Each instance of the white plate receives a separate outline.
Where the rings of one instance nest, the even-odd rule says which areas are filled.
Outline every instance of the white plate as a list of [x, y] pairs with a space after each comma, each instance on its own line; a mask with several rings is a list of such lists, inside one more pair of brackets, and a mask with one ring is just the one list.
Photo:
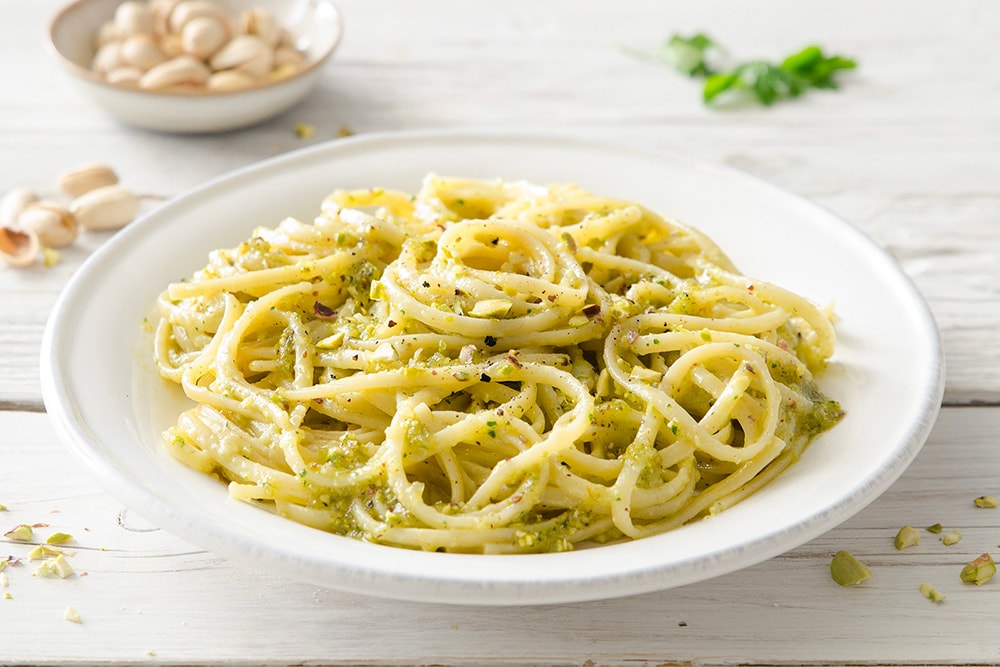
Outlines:
[[[944, 383], [939, 335], [925, 303], [894, 261], [861, 233], [817, 206], [746, 175], [673, 155], [651, 154], [542, 135], [431, 132], [376, 135], [337, 141], [273, 159], [228, 175], [170, 202], [118, 234], [85, 263], [61, 297], [46, 329], [41, 360], [45, 406], [65, 441], [113, 495], [153, 521], [198, 545], [289, 577], [344, 590], [404, 599], [471, 604], [554, 603], [621, 596], [686, 584], [752, 565], [810, 540], [850, 517], [886, 490], [916, 456], [937, 414]], [[713, 237], [745, 273], [800, 292], [820, 304], [836, 303], [840, 341], [834, 365], [820, 383], [847, 410], [844, 422], [817, 440], [798, 463], [759, 493], [716, 517], [652, 538], [566, 553], [512, 556], [427, 553], [358, 542], [305, 527], [228, 498], [225, 486], [176, 462], [160, 449], [159, 433], [174, 420], [184, 402], [155, 373], [142, 320], [165, 285], [203, 266], [211, 249], [239, 244], [258, 225], [273, 225], [289, 214], [311, 221], [322, 198], [333, 189], [378, 186], [415, 190], [428, 170], [445, 175], [575, 183], [602, 194], [634, 200], [697, 227]]]

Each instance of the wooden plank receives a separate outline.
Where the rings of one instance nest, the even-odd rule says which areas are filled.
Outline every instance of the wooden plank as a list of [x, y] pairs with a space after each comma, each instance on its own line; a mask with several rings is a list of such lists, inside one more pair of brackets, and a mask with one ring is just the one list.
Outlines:
[[[860, 663], [972, 664], [1000, 662], [1000, 639], [993, 620], [1000, 601], [1000, 578], [979, 588], [959, 582], [961, 565], [980, 553], [1000, 550], [1000, 511], [973, 507], [973, 497], [1000, 491], [1000, 450], [995, 445], [1000, 408], [945, 408], [924, 450], [904, 476], [874, 504], [831, 532], [787, 554], [745, 570], [682, 588], [617, 600], [520, 608], [471, 608], [381, 600], [295, 583], [276, 571], [256, 571], [201, 550], [146, 522], [102, 492], [57, 442], [46, 415], [0, 412], [4, 454], [0, 472], [0, 499], [10, 510], [0, 514], [0, 527], [45, 521], [38, 535], [61, 529], [78, 537], [71, 563], [81, 576], [59, 581], [31, 576], [32, 563], [6, 569], [12, 600], [0, 600], [0, 663], [44, 665], [118, 662], [164, 664], [580, 665], [592, 660], [594, 665]], [[842, 589], [832, 582], [827, 571], [832, 552], [846, 548], [871, 566], [875, 576], [862, 586]], [[891, 540], [904, 523], [920, 527], [939, 522], [964, 534], [961, 542], [948, 548], [924, 531], [921, 545], [899, 552]], [[926, 581], [937, 586], [948, 598], [937, 606], [921, 597], [917, 587]], [[26, 556], [30, 546], [0, 540], [0, 555]], [[84, 622], [78, 626], [61, 619], [67, 605], [78, 609]]]

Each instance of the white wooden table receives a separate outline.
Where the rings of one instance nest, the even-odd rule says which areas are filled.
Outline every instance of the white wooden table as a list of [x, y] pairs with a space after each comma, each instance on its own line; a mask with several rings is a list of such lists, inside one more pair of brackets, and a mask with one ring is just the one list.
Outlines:
[[[82, 161], [108, 161], [136, 191], [173, 195], [225, 171], [334, 136], [342, 126], [358, 132], [434, 127], [545, 128], [643, 148], [668, 149], [735, 166], [809, 198], [857, 225], [893, 254], [929, 301], [942, 330], [948, 366], [945, 406], [923, 452], [891, 490], [856, 517], [821, 538], [758, 566], [695, 585], [626, 599], [533, 608], [466, 608], [394, 602], [315, 588], [229, 562], [150, 525], [100, 490], [58, 441], [41, 404], [37, 366], [41, 334], [54, 300], [83, 258], [107, 238], [90, 234], [53, 268], [0, 269], [0, 504], [0, 528], [39, 521], [77, 536], [76, 576], [62, 581], [30, 576], [30, 566], [7, 567], [7, 587], [0, 590], [0, 664], [83, 664], [416, 664], [423, 665], [518, 664], [596, 665], [837, 663], [1000, 664], [1000, 578], [977, 588], [959, 582], [960, 566], [985, 550], [1000, 556], [1000, 511], [974, 508], [973, 497], [1000, 493], [1000, 112], [1000, 73], [996, 45], [1000, 5], [991, 1], [891, 0], [615, 2], [340, 0], [346, 20], [346, 37], [319, 90], [293, 111], [250, 130], [208, 137], [161, 136], [121, 126], [76, 94], [43, 51], [44, 27], [58, 0], [0, 1], [0, 191], [20, 184], [51, 191], [57, 171]], [[698, 87], [661, 64], [632, 57], [626, 49], [653, 50], [671, 33], [706, 30], [739, 55], [776, 58], [814, 41], [857, 58], [862, 66], [839, 93], [817, 93], [774, 108], [719, 112], [701, 106]], [[922, 548], [896, 552], [891, 540], [900, 526], [939, 523], [962, 530], [963, 541], [948, 548], [925, 533]], [[875, 575], [862, 588], [839, 588], [828, 576], [830, 556], [846, 548], [871, 565]], [[923, 581], [935, 584], [948, 598], [933, 605], [916, 590]], [[31, 547], [0, 539], [0, 556], [25, 556]], [[315, 137], [303, 141], [292, 130], [299, 121], [316, 126]], [[68, 605], [80, 611], [81, 625], [62, 619]]]

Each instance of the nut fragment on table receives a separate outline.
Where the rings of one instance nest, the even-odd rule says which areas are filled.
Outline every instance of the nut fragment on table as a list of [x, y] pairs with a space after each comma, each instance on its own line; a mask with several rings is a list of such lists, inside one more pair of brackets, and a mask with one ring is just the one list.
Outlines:
[[129, 0], [119, 5], [113, 18], [102, 25], [95, 36], [96, 52], [90, 68], [110, 84], [149, 90], [231, 91], [292, 77], [305, 67], [305, 55], [296, 48], [288, 30], [270, 10], [259, 7], [246, 9], [234, 16], [220, 3], [213, 0]]

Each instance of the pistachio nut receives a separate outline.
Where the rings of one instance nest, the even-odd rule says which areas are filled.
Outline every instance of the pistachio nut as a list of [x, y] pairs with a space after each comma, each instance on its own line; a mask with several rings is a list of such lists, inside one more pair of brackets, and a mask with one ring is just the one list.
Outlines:
[[86, 163], [66, 170], [60, 173], [57, 178], [58, 187], [72, 197], [76, 197], [92, 190], [109, 185], [113, 185], [119, 182], [118, 176], [110, 166], [100, 163]]
[[140, 88], [151, 90], [161, 90], [185, 84], [204, 84], [208, 79], [211, 73], [204, 63], [191, 55], [182, 55], [163, 62], [146, 72], [139, 80]]
[[25, 187], [17, 187], [8, 191], [0, 202], [0, 226], [8, 227], [16, 224], [17, 217], [30, 205], [38, 201], [39, 197], [31, 190]]
[[76, 217], [81, 226], [89, 230], [113, 230], [124, 226], [133, 220], [138, 213], [139, 205], [138, 197], [128, 190], [118, 185], [110, 185], [93, 190], [78, 197], [71, 202], [69, 209]]
[[142, 33], [153, 33], [153, 18], [151, 10], [146, 3], [135, 0], [128, 0], [117, 7], [114, 17], [114, 23], [122, 36], [129, 36]]
[[34, 232], [16, 230], [9, 227], [0, 227], [0, 253], [10, 266], [21, 267], [30, 266], [35, 260], [39, 252], [41, 245], [37, 236]]
[[64, 207], [56, 203], [43, 201], [31, 205], [20, 214], [17, 220], [17, 226], [20, 231], [33, 232], [43, 246], [57, 248], [69, 245], [77, 238], [79, 225], [74, 215]]
[[154, 39], [148, 34], [143, 33], [130, 36], [122, 42], [121, 55], [125, 64], [133, 66], [145, 71], [163, 62], [166, 58]]
[[204, 60], [208, 59], [216, 53], [229, 39], [229, 30], [224, 22], [213, 16], [201, 16], [193, 19], [186, 24], [181, 33], [181, 43], [183, 51]]

